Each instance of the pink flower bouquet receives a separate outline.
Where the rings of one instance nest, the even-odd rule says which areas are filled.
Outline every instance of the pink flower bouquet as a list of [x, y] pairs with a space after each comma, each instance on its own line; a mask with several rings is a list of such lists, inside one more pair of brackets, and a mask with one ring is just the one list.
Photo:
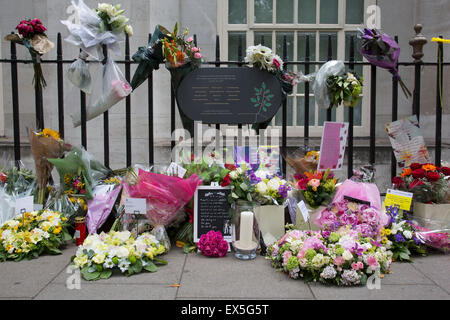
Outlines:
[[130, 197], [137, 198], [145, 198], [147, 206], [147, 217], [154, 227], [152, 232], [158, 240], [163, 242], [168, 251], [170, 247], [170, 242], [166, 231], [164, 227], [174, 220], [177, 212], [185, 206], [190, 201], [196, 189], [202, 182], [195, 173], [187, 179], [148, 172], [139, 168], [138, 180], [137, 184], [131, 186], [124, 182], [124, 187]]
[[201, 236], [198, 244], [198, 248], [202, 253], [204, 255], [210, 257], [224, 257], [228, 250], [229, 246], [227, 241], [223, 237], [221, 231], [214, 231], [212, 230], [207, 233]]

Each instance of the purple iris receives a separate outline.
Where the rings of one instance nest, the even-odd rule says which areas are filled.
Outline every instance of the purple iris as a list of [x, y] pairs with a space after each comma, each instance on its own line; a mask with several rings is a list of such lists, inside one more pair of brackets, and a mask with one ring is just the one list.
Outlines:
[[260, 182], [261, 182], [261, 178], [257, 177], [253, 171], [249, 174], [249, 179], [251, 184], [256, 184]]

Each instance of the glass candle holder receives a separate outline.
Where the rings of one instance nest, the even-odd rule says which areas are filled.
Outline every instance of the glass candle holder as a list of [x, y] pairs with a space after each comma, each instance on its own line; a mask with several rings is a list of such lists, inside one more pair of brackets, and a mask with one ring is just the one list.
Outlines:
[[259, 231], [254, 212], [254, 206], [249, 202], [237, 202], [235, 205], [233, 220], [234, 232], [234, 239], [232, 245], [235, 253], [235, 257], [242, 260], [250, 260], [256, 258], [256, 251], [259, 245]]

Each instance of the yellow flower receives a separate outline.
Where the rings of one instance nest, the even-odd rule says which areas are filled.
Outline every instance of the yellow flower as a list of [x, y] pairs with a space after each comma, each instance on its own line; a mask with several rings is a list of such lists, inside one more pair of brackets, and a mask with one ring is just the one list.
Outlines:
[[21, 253], [22, 251], [22, 249], [18, 249], [17, 252], [17, 253]]
[[59, 228], [55, 228], [53, 231], [54, 234], [59, 234], [61, 231], [61, 227], [57, 227]]
[[156, 250], [156, 254], [159, 255], [164, 253], [165, 251], [165, 247], [162, 245], [160, 245]]
[[381, 237], [385, 237], [385, 232], [384, 227], [382, 230], [381, 228], [380, 235]]
[[391, 235], [391, 230], [389, 229], [385, 229], [385, 233], [387, 236]]
[[13, 247], [12, 245], [9, 245], [6, 247], [6, 251], [10, 251]]
[[63, 221], [67, 221], [67, 218], [66, 217], [62, 217], [61, 220]]
[[386, 244], [388, 240], [388, 238], [387, 237], [383, 237], [381, 241], [383, 244]]
[[45, 137], [52, 137], [56, 140], [60, 140], [60, 134], [56, 131], [46, 128], [44, 128], [42, 132], [42, 135]]

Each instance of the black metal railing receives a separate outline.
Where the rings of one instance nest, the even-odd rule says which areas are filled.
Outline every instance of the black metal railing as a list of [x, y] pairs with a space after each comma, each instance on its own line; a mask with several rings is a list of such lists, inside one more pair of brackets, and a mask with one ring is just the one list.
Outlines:
[[[412, 112], [420, 119], [420, 103], [421, 69], [426, 66], [435, 67], [437, 71], [435, 153], [435, 163], [440, 166], [442, 147], [442, 111], [443, 77], [444, 67], [450, 66], [449, 62], [439, 63], [439, 59], [443, 60], [443, 46], [440, 42], [437, 47], [437, 62], [425, 62], [421, 60], [412, 62], [399, 62], [398, 67], [414, 66], [415, 70], [412, 104]], [[0, 63], [11, 64], [11, 87], [13, 119], [14, 155], [16, 161], [21, 159], [20, 146], [20, 122], [18, 64], [32, 63], [32, 60], [23, 60], [17, 59], [16, 43], [10, 42], [10, 59], [0, 59]], [[355, 61], [355, 37], [351, 35], [349, 49], [349, 61], [343, 62], [352, 70], [357, 66], [370, 66], [370, 89], [368, 94], [370, 98], [369, 160], [372, 165], [376, 163], [375, 151], [376, 145], [376, 99], [377, 89], [376, 84], [377, 68], [369, 63], [361, 61]], [[57, 64], [57, 99], [58, 127], [62, 138], [64, 138], [64, 107], [63, 64], [71, 64], [74, 60], [64, 59], [63, 55], [61, 33], [57, 34], [57, 60], [42, 60], [41, 64]], [[148, 111], [148, 147], [149, 163], [154, 163], [154, 137], [153, 74], [147, 79]], [[284, 36], [281, 56], [284, 62], [284, 69], [291, 65], [304, 66], [305, 74], [327, 61], [311, 61], [310, 36], [306, 35], [305, 42], [305, 61], [287, 61], [287, 43], [286, 36]], [[235, 65], [240, 67], [244, 65], [242, 36], [238, 39], [238, 61], [220, 61], [220, 51], [219, 36], [216, 36], [215, 60], [203, 63], [217, 67]], [[126, 165], [130, 166], [132, 162], [131, 109], [131, 94], [125, 99], [126, 157]], [[354, 109], [349, 107], [349, 127], [347, 152], [348, 176], [352, 176], [354, 151]], [[304, 83], [304, 129], [303, 133], [306, 144], [310, 137], [309, 123], [310, 89], [310, 83]], [[41, 88], [35, 87], [36, 125], [37, 129], [44, 129], [43, 93]], [[87, 149], [86, 101], [85, 93], [80, 91], [81, 131], [81, 145]], [[109, 119], [108, 110], [103, 114], [104, 147], [104, 164], [109, 167], [110, 159], [109, 130]], [[283, 152], [287, 150], [287, 98], [282, 102], [282, 127], [281, 148]], [[116, 62], [125, 66], [125, 79], [130, 82], [130, 76], [131, 65], [137, 63], [130, 59], [130, 48], [128, 35], [125, 40], [125, 59]], [[393, 75], [392, 80], [392, 121], [398, 120], [398, 81]], [[176, 103], [175, 94], [171, 86], [170, 130], [172, 134], [176, 128]], [[391, 176], [395, 176], [397, 167], [395, 158], [392, 153], [391, 160]], [[332, 59], [332, 46], [331, 35], [328, 35], [328, 60]], [[332, 116], [331, 110], [327, 110], [326, 120], [331, 122]], [[101, 62], [106, 63], [107, 51], [104, 47], [105, 60]], [[172, 138], [171, 147], [175, 147], [175, 142]], [[284, 174], [286, 171], [286, 165], [283, 161]], [[220, 125], [216, 123], [216, 128], [220, 130]], [[237, 128], [242, 128], [243, 124], [239, 124]], [[237, 142], [242, 142], [240, 135]], [[264, 44], [263, 36], [260, 43]], [[195, 44], [198, 38], [195, 36]], [[398, 41], [398, 37], [394, 38]]]

